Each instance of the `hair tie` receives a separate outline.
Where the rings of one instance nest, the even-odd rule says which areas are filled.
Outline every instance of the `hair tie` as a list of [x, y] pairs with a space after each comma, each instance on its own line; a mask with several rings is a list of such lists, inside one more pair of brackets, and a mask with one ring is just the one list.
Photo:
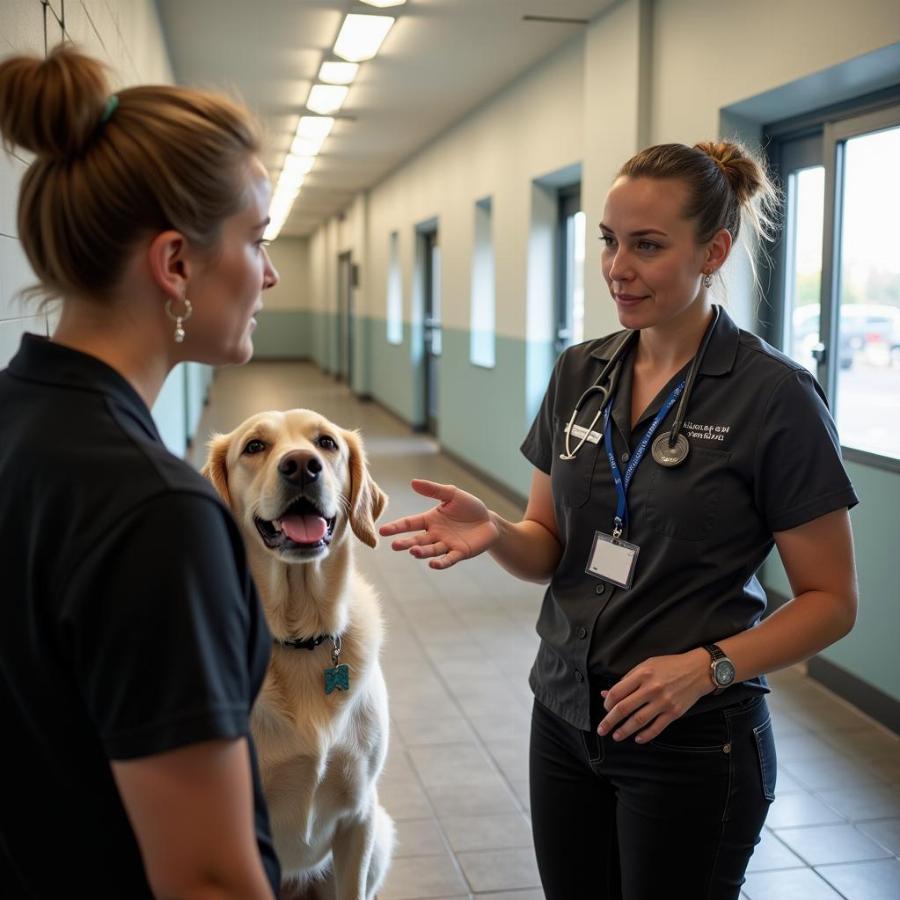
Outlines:
[[101, 117], [100, 123], [105, 124], [109, 120], [119, 104], [119, 99], [116, 94], [112, 94], [107, 99], [103, 113]]

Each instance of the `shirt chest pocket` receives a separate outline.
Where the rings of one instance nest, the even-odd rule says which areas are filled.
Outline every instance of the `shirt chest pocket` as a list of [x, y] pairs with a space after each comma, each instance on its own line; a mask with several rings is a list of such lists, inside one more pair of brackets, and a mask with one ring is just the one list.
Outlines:
[[699, 447], [692, 441], [689, 455], [682, 465], [669, 468], [658, 465], [651, 458], [644, 462], [650, 468], [646, 514], [648, 527], [655, 532], [674, 538], [687, 541], [700, 541], [709, 537], [719, 519], [723, 501], [723, 490], [727, 480], [726, 472], [731, 453]]
[[[565, 428], [568, 421], [554, 416], [553, 445], [554, 456], [551, 471], [551, 485], [554, 498], [564, 506], [574, 509], [584, 506], [590, 499], [592, 482], [597, 461], [602, 455], [597, 444], [586, 440], [578, 450], [573, 459], [560, 459], [560, 455], [566, 453]], [[572, 436], [569, 442], [570, 448], [574, 451], [581, 439]]]

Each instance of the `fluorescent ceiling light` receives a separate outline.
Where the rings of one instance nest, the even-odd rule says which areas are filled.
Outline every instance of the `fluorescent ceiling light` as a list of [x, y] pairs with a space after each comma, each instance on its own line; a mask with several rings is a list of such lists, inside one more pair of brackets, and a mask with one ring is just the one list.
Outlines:
[[351, 83], [355, 77], [359, 67], [357, 63], [348, 62], [326, 61], [321, 64], [318, 76], [319, 81], [330, 84], [343, 85], [347, 85]]
[[298, 172], [287, 172], [283, 171], [280, 177], [276, 190], [276, 197], [285, 196], [293, 198], [300, 189], [305, 179], [305, 174]]
[[362, 2], [375, 7], [381, 8], [396, 7], [405, 4], [406, 0], [362, 0]]
[[393, 17], [380, 15], [348, 14], [344, 21], [334, 46], [334, 53], [344, 59], [353, 62], [359, 62], [370, 59], [375, 56], [395, 20]]
[[315, 84], [311, 87], [306, 104], [307, 108], [322, 115], [327, 115], [338, 111], [346, 98], [349, 88], [345, 86]]
[[296, 156], [313, 156], [317, 155], [324, 141], [324, 138], [319, 139], [299, 137], [295, 137], [290, 148], [290, 152]]
[[325, 116], [301, 116], [299, 120], [295, 134], [297, 138], [323, 141], [330, 132], [334, 124], [334, 118]]
[[312, 156], [300, 156], [292, 154], [288, 154], [282, 168], [282, 176], [287, 175], [291, 177], [298, 175], [305, 175], [309, 173], [315, 163], [316, 157]]

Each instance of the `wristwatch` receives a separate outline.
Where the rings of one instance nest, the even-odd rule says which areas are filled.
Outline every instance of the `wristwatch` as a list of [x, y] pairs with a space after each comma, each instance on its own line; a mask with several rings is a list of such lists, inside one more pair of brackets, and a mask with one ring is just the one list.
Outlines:
[[734, 682], [736, 672], [734, 664], [716, 644], [703, 645], [705, 650], [709, 653], [712, 660], [710, 667], [711, 675], [715, 687], [714, 694], [719, 694]]

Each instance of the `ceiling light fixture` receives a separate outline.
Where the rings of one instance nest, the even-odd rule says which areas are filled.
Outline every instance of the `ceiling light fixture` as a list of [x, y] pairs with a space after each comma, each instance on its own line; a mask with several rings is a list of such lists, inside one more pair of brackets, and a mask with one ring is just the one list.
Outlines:
[[334, 53], [343, 59], [352, 62], [359, 62], [374, 58], [395, 20], [394, 17], [380, 15], [348, 14], [343, 23], [334, 46]]
[[288, 154], [285, 160], [282, 170], [282, 178], [287, 177], [293, 178], [299, 175], [304, 176], [310, 172], [316, 162], [316, 157], [312, 156], [297, 156], [293, 154]]
[[382, 8], [395, 7], [405, 4], [406, 0], [362, 0], [360, 1], [374, 7]]
[[323, 115], [329, 115], [338, 111], [346, 98], [349, 88], [345, 86], [314, 84], [311, 88], [306, 103], [307, 108], [316, 113]]
[[350, 62], [324, 61], [321, 66], [318, 75], [319, 81], [336, 85], [349, 85], [354, 79], [359, 68], [357, 63]]
[[326, 116], [308, 116], [304, 115], [299, 119], [295, 134], [296, 138], [311, 140], [317, 140], [321, 143], [329, 134], [334, 124], [334, 118]]
[[324, 141], [324, 138], [318, 139], [295, 137], [291, 145], [290, 151], [293, 155], [300, 156], [314, 156], [318, 154]]

